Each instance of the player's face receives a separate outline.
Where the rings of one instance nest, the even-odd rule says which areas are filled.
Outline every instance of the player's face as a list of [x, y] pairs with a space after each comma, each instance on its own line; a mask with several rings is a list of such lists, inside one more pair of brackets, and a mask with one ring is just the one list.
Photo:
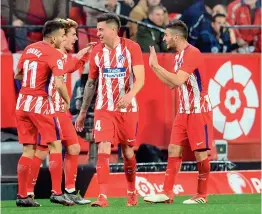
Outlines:
[[147, 0], [148, 2], [149, 8], [151, 6], [155, 6], [160, 4], [161, 0]]
[[176, 47], [175, 42], [174, 34], [173, 34], [171, 30], [167, 28], [165, 31], [165, 35], [164, 36], [163, 41], [165, 41], [168, 49], [174, 49]]
[[65, 31], [64, 29], [60, 29], [55, 32], [53, 38], [52, 36], [53, 40], [53, 42], [56, 49], [57, 47], [57, 49], [61, 47], [62, 42], [64, 42], [66, 38], [65, 37]]
[[65, 41], [62, 44], [63, 47], [68, 51], [72, 51], [74, 47], [75, 42], [78, 40], [76, 32], [76, 29], [72, 27], [72, 28], [69, 29], [65, 37]]
[[101, 42], [101, 43], [106, 44], [110, 42], [115, 36], [117, 36], [116, 28], [115, 28], [113, 24], [108, 24], [105, 22], [99, 22], [97, 25], [97, 35], [99, 38]]

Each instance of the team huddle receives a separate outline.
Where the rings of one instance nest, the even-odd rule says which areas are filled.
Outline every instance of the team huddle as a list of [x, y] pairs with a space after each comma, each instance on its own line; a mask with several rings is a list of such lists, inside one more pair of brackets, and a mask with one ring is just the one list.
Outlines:
[[[77, 24], [73, 20], [56, 19], [45, 23], [43, 31], [43, 41], [32, 44], [26, 47], [19, 61], [14, 78], [22, 81], [22, 87], [19, 94], [16, 107], [16, 116], [19, 141], [23, 146], [23, 153], [19, 160], [17, 169], [18, 179], [18, 193], [16, 202], [17, 206], [28, 207], [37, 207], [41, 206], [34, 198], [34, 189], [42, 162], [50, 153], [49, 164], [52, 186], [50, 201], [67, 206], [78, 204], [82, 205], [91, 203], [93, 207], [108, 207], [107, 191], [108, 179], [110, 173], [109, 162], [112, 147], [121, 144], [124, 163], [124, 170], [127, 182], [127, 206], [138, 206], [138, 197], [135, 186], [136, 178], [136, 160], [133, 146], [135, 145], [138, 126], [138, 118], [139, 106], [135, 96], [142, 89], [145, 81], [145, 71], [142, 53], [139, 45], [131, 40], [119, 37], [118, 33], [121, 26], [118, 16], [110, 13], [106, 13], [97, 18], [97, 35], [100, 41], [99, 43], [90, 43], [74, 56], [67, 54], [74, 49], [74, 42], [78, 39], [76, 34]], [[182, 21], [173, 21], [166, 28], [164, 39], [168, 48], [176, 50], [174, 71], [168, 71], [159, 65], [154, 47], [150, 47], [149, 64], [152, 70], [160, 80], [172, 89], [178, 86], [180, 106], [172, 128], [171, 141], [167, 151], [169, 155], [164, 184], [164, 193], [145, 197], [144, 201], [154, 203], [173, 203], [174, 197], [173, 186], [181, 165], [183, 146], [190, 146], [195, 154], [199, 173], [197, 195], [183, 203], [187, 204], [207, 203], [207, 186], [210, 169], [210, 165], [207, 153], [212, 142], [212, 111], [204, 79], [205, 71], [203, 58], [199, 50], [187, 43], [187, 27]], [[78, 156], [81, 151], [76, 132], [83, 130], [88, 109], [96, 92], [97, 94], [94, 116], [94, 138], [98, 146], [98, 159], [96, 169], [99, 187], [99, 195], [96, 201], [92, 202], [81, 197], [77, 192], [75, 184], [77, 178]], [[88, 80], [85, 86], [82, 106], [74, 127], [68, 113], [70, 98], [65, 84], [67, 73], [71, 73], [83, 66], [89, 60], [89, 69]], [[61, 189], [63, 169], [65, 174], [65, 191]], [[62, 145], [66, 151], [64, 164], [62, 158]], [[185, 139], [189, 139], [190, 145], [185, 145]]]

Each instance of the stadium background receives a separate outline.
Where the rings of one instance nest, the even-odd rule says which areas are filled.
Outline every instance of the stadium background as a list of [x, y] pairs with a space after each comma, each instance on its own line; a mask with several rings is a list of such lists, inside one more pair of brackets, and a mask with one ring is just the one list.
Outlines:
[[[209, 190], [210, 194], [228, 194], [261, 193], [261, 113], [260, 108], [261, 86], [260, 53], [205, 53], [208, 83], [208, 91], [211, 97], [214, 113], [214, 137], [213, 148], [209, 155], [212, 161], [212, 172]], [[171, 91], [158, 80], [150, 69], [148, 63], [148, 53], [144, 53], [144, 59], [146, 70], [146, 81], [144, 87], [137, 97], [140, 104], [140, 119], [136, 149], [138, 165], [137, 186], [138, 191], [141, 196], [162, 191], [162, 184], [167, 157], [167, 151], [173, 119], [177, 111], [178, 102], [176, 91]], [[41, 39], [41, 23], [37, 26], [27, 23], [23, 26], [14, 26], [11, 17], [17, 13], [14, 0], [1, 3], [1, 12], [9, 6], [9, 20], [6, 20], [1, 16], [1, 97], [1, 181], [2, 199], [15, 199], [17, 186], [16, 167], [17, 161], [21, 153], [21, 147], [18, 143], [14, 113], [16, 99], [20, 83], [13, 80], [13, 74], [22, 51], [17, 43], [17, 30], [26, 29], [32, 29], [23, 40], [31, 42]], [[91, 107], [87, 118], [85, 132], [79, 133], [79, 140], [81, 144], [81, 154], [79, 158], [79, 173], [77, 185], [83, 195], [90, 197], [95, 197], [97, 192], [95, 169], [94, 165], [96, 161], [96, 148], [92, 138], [93, 108]], [[196, 188], [196, 178], [197, 174], [193, 156], [189, 149], [184, 154], [185, 162], [178, 177], [177, 183], [174, 188], [176, 195], [189, 195], [194, 193]], [[111, 157], [111, 171], [109, 196], [120, 197], [125, 195], [125, 185], [122, 163], [121, 152], [120, 148], [114, 148]], [[77, 115], [82, 96], [83, 86], [88, 76], [88, 62], [83, 69], [69, 75], [67, 83], [69, 92], [72, 97], [71, 113], [73, 123]], [[194, 4], [202, 1], [162, 0], [161, 3], [166, 7], [169, 14], [169, 19], [178, 18]], [[95, 33], [95, 26], [88, 26], [79, 21], [78, 35], [79, 39], [75, 46], [75, 52], [84, 47], [88, 41], [97, 41]], [[39, 179], [36, 188], [36, 197], [45, 198], [49, 197], [50, 183], [47, 160], [42, 166]], [[64, 5], [66, 17], [71, 17], [85, 5], [85, 1], [78, 1], [79, 5], [72, 1], [65, 0], [60, 2]], [[172, 53], [158, 53], [159, 61], [168, 70], [172, 71], [174, 62]], [[204, 3], [212, 8], [219, 3], [226, 6], [233, 1], [227, 0], [221, 1], [215, 0], [209, 0]], [[129, 37], [129, 26], [124, 26], [121, 31], [122, 35]], [[257, 26], [243, 26], [252, 29]], [[129, 17], [125, 17], [121, 20], [129, 20]], [[116, 178], [119, 182], [115, 184]], [[151, 25], [146, 28], [153, 28]]]

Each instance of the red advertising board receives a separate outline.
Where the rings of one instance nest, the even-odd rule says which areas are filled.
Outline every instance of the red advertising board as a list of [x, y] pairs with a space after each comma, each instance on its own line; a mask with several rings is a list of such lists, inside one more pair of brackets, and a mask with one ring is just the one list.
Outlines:
[[[217, 172], [211, 172], [209, 180], [208, 190], [208, 194], [242, 194], [261, 193], [262, 187], [261, 173], [260, 169], [255, 171], [239, 171]], [[137, 173], [136, 182], [136, 187], [138, 194], [142, 197], [149, 195], [160, 193], [163, 191], [163, 183], [165, 175], [164, 172], [159, 172], [153, 173], [147, 172], [149, 173]], [[197, 182], [198, 172], [180, 172], [177, 177], [173, 190], [176, 195], [195, 195], [197, 188]], [[127, 185], [124, 173], [113, 173], [109, 175], [108, 194], [109, 197], [125, 197]], [[97, 182], [97, 175], [95, 174], [90, 183], [86, 192], [85, 197], [97, 197], [99, 188]]]
[[[205, 58], [207, 70], [208, 89], [213, 107], [214, 117], [214, 137], [219, 140], [224, 139], [231, 143], [239, 142], [244, 143], [255, 142], [257, 143], [261, 141], [260, 135], [261, 131], [260, 112], [261, 81], [260, 62], [260, 54], [220, 54], [204, 54]], [[140, 117], [137, 141], [137, 145], [144, 143], [155, 145], [161, 148], [166, 148], [169, 143], [171, 129], [173, 120], [177, 111], [178, 101], [175, 90], [171, 90], [158, 79], [149, 67], [148, 62], [148, 54], [144, 54], [144, 59], [146, 70], [146, 75], [145, 86], [137, 96], [140, 108]], [[13, 76], [13, 72], [16, 67], [20, 54], [14, 54], [12, 55], [1, 55], [2, 64], [1, 68], [2, 72], [2, 88], [1, 92], [2, 102], [1, 108], [2, 120], [1, 128], [16, 127], [14, 116], [15, 102], [16, 95]], [[159, 63], [164, 66], [167, 70], [172, 71], [174, 59], [172, 54], [158, 54]], [[68, 76], [68, 81], [67, 83], [70, 94], [72, 91], [75, 83], [80, 77], [81, 70]]]

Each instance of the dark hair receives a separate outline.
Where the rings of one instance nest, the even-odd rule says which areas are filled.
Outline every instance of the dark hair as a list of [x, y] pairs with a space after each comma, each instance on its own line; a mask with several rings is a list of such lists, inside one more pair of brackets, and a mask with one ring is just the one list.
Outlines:
[[159, 9], [163, 10], [164, 13], [164, 9], [163, 6], [159, 5], [157, 5], [149, 7], [148, 12], [148, 14], [152, 14], [155, 10]]
[[97, 18], [97, 23], [102, 22], [106, 22], [107, 24], [114, 23], [118, 26], [118, 30], [120, 29], [121, 25], [120, 19], [119, 18], [116, 14], [112, 13], [105, 13], [103, 14], [98, 17]]
[[217, 13], [219, 14], [215, 14], [212, 18], [212, 22], [215, 22], [216, 20], [216, 18], [221, 17], [226, 18], [226, 15], [225, 14]]
[[52, 21], [47, 21], [44, 26], [43, 28], [42, 35], [43, 33], [43, 37], [45, 37], [60, 29], [65, 29], [65, 27], [66, 27], [64, 22], [57, 20], [50, 20]]
[[188, 36], [188, 28], [187, 26], [183, 21], [179, 20], [174, 20], [170, 22], [169, 23], [166, 27], [166, 28], [170, 28], [170, 29], [179, 31], [186, 40]]

